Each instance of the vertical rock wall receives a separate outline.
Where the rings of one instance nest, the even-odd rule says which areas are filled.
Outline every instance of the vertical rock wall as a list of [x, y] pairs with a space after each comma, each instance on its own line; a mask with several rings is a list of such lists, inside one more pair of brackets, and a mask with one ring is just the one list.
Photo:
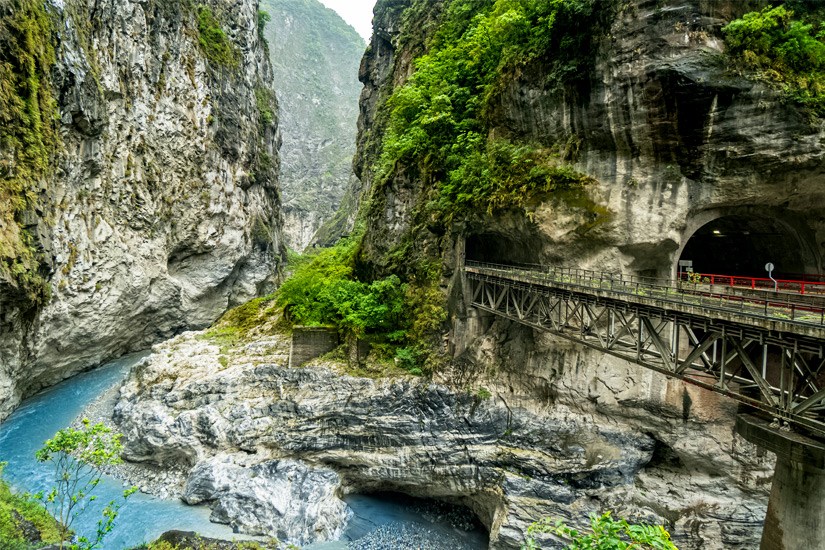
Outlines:
[[[56, 56], [52, 77], [61, 144], [45, 178], [40, 183], [34, 207], [24, 214], [22, 223], [37, 239], [52, 296], [47, 306], [37, 311], [22, 306], [12, 281], [0, 282], [0, 418], [4, 418], [25, 395], [77, 372], [184, 330], [208, 325], [230, 306], [244, 302], [273, 285], [284, 249], [281, 239], [282, 218], [278, 188], [278, 108], [274, 97], [270, 61], [258, 29], [258, 0], [210, 0], [199, 4], [175, 0], [70, 0], [49, 3]], [[208, 52], [201, 40], [205, 6], [224, 33], [229, 55], [222, 60]]]
[[273, 18], [265, 33], [269, 42], [275, 75], [275, 87], [281, 103], [283, 137], [281, 184], [285, 222], [284, 237], [288, 247], [301, 253], [310, 243], [317, 230], [334, 214], [341, 203], [352, 173], [352, 158], [355, 150], [356, 122], [358, 115], [358, 96], [361, 88], [357, 78], [359, 61], [365, 49], [363, 39], [339, 15], [316, 0], [262, 0], [261, 5]]

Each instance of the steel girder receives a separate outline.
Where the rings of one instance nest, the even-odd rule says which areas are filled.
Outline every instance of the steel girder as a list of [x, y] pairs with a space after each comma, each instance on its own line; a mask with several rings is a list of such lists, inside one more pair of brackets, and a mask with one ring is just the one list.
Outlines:
[[619, 300], [477, 273], [466, 272], [472, 288], [472, 306], [509, 319], [562, 337], [731, 398], [767, 413], [779, 421], [804, 427], [818, 437], [825, 438], [825, 342], [813, 338], [777, 333], [771, 330], [629, 303]]

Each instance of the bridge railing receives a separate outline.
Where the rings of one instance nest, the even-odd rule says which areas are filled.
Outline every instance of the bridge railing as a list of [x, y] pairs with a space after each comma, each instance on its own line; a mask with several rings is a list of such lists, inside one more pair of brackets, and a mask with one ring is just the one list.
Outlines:
[[825, 283], [801, 280], [775, 279], [726, 275], [695, 273], [684, 273], [680, 274], [679, 279], [684, 282], [694, 282], [699, 284], [728, 286], [734, 288], [767, 291], [791, 292], [802, 294], [812, 294], [825, 295]]
[[820, 301], [792, 294], [778, 298], [755, 297], [716, 292], [703, 282], [676, 281], [575, 268], [564, 268], [531, 264], [511, 265], [472, 261], [467, 260], [464, 267], [477, 269], [491, 275], [507, 278], [517, 277], [541, 283], [610, 292], [616, 294], [650, 298], [674, 303], [704, 307], [755, 317], [807, 325], [825, 326], [825, 309]]

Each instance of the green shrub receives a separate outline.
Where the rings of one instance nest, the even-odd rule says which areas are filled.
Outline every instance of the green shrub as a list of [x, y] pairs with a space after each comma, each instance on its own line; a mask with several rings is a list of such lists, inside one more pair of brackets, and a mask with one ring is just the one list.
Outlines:
[[531, 525], [528, 529], [528, 536], [521, 550], [540, 550], [533, 537], [536, 533], [552, 533], [572, 540], [565, 550], [678, 550], [670, 540], [670, 535], [663, 527], [656, 525], [630, 524], [624, 519], [616, 521], [611, 518], [612, 513], [608, 512], [601, 516], [591, 515], [591, 523], [592, 533], [582, 533], [570, 528], [560, 520], [553, 521], [547, 518]]
[[783, 84], [788, 98], [811, 109], [813, 113], [819, 116], [825, 115], [825, 29], [822, 24], [822, 14], [818, 12], [807, 13], [807, 23], [796, 16], [794, 11], [781, 5], [776, 7], [767, 7], [760, 11], [747, 13], [741, 18], [733, 21], [722, 29], [729, 55], [744, 69], [758, 72], [763, 78]]
[[275, 108], [274, 106], [275, 100], [273, 92], [261, 86], [257, 86], [255, 89], [256, 102], [260, 116], [261, 125], [266, 126], [272, 125], [275, 120]]
[[354, 259], [360, 245], [361, 234], [357, 233], [332, 248], [321, 251], [310, 257], [293, 257], [298, 264], [293, 276], [282, 285], [277, 294], [276, 305], [283, 308], [292, 323], [313, 326], [332, 325], [353, 333], [359, 337], [368, 336], [381, 337], [380, 350], [385, 357], [397, 357], [402, 367], [409, 371], [413, 369], [425, 370], [427, 354], [425, 342], [441, 325], [445, 318], [444, 299], [438, 286], [440, 273], [437, 263], [425, 265], [406, 283], [394, 274], [368, 283], [357, 280], [353, 271]]
[[293, 321], [298, 324], [314, 326], [333, 325], [352, 332], [358, 336], [371, 335], [388, 335], [392, 340], [400, 337], [399, 331], [403, 330], [405, 306], [404, 299], [407, 287], [394, 275], [367, 283], [356, 280], [353, 275], [354, 255], [360, 240], [359, 236], [344, 240], [335, 247], [320, 252], [309, 261], [300, 265], [292, 277], [283, 284], [278, 293], [277, 304], [284, 307]]
[[398, 366], [414, 375], [419, 376], [423, 375], [423, 368], [429, 353], [426, 347], [419, 344], [400, 348], [397, 351]]
[[210, 61], [218, 65], [233, 67], [238, 66], [240, 55], [237, 49], [231, 42], [221, 27], [220, 23], [210, 9], [204, 5], [198, 8], [198, 21], [199, 43], [204, 54]]
[[[74, 520], [85, 511], [87, 503], [96, 499], [93, 492], [102, 479], [101, 467], [120, 464], [122, 447], [119, 441], [121, 434], [111, 434], [111, 430], [101, 424], [91, 425], [88, 419], [84, 419], [80, 429], [69, 428], [58, 431], [36, 454], [37, 461], [52, 464], [54, 471], [54, 485], [49, 493], [37, 495], [58, 520], [58, 539], [61, 549], [72, 537], [71, 527]], [[120, 507], [116, 501], [111, 501], [103, 511], [94, 537], [79, 536], [70, 545], [71, 550], [91, 550], [99, 547], [102, 540], [112, 529]], [[134, 487], [122, 493], [125, 500], [138, 489]]]
[[258, 19], [257, 17], [258, 24], [257, 26], [258, 30], [258, 34], [261, 39], [266, 42], [264, 35], [266, 26], [271, 20], [269, 13], [263, 10], [259, 9], [258, 12]]

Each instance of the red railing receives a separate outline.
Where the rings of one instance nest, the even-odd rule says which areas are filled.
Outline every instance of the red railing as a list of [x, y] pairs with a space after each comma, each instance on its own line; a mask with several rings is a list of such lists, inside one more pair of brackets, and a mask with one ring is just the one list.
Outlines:
[[794, 280], [776, 279], [776, 283], [771, 278], [761, 278], [714, 274], [688, 273], [684, 272], [679, 275], [681, 280], [685, 281], [738, 288], [743, 288], [772, 291], [776, 288], [779, 292], [792, 292], [802, 294], [818, 294], [825, 295], [825, 283], [800, 280]]

